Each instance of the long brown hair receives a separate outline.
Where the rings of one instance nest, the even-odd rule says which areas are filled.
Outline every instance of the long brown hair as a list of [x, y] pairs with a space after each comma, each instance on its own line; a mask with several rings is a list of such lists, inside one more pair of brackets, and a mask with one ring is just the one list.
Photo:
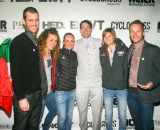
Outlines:
[[52, 55], [55, 59], [57, 61], [59, 54], [60, 42], [60, 38], [57, 30], [55, 29], [57, 28], [48, 28], [50, 29], [46, 29], [39, 35], [38, 40], [38, 47], [41, 54], [43, 57], [45, 54], [44, 49], [46, 46], [46, 41], [49, 35], [49, 34], [53, 34], [57, 36], [58, 40], [57, 38], [57, 44], [52, 51]]

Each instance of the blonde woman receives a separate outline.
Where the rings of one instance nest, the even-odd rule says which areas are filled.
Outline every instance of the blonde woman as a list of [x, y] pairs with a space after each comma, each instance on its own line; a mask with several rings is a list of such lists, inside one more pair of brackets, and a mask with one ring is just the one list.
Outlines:
[[128, 71], [127, 60], [128, 49], [125, 45], [120, 39], [116, 38], [116, 33], [114, 29], [110, 28], [105, 28], [102, 34], [102, 41], [103, 45], [100, 49], [100, 59], [102, 67], [102, 78], [103, 96], [105, 109], [106, 129], [107, 130], [113, 130], [112, 126], [113, 110], [113, 101], [115, 96], [116, 96], [118, 104], [117, 103], [118, 108], [119, 128], [119, 130], [125, 130], [126, 128], [126, 118], [127, 98], [127, 78], [128, 74], [127, 69]]

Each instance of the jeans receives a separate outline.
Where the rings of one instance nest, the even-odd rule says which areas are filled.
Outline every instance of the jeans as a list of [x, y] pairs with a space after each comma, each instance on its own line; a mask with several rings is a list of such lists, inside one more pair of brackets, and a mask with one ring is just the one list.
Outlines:
[[106, 126], [106, 130], [112, 130], [113, 128], [112, 129], [113, 115], [113, 105], [114, 97], [116, 96], [118, 102], [117, 106], [118, 104], [118, 110], [119, 126], [119, 130], [126, 130], [126, 118], [127, 102], [127, 93], [128, 93], [127, 89], [119, 90], [115, 90], [107, 89], [103, 88], [103, 95], [105, 108], [105, 112]]
[[[55, 92], [54, 94], [51, 90], [51, 92], [47, 94], [47, 96], [42, 99], [42, 108], [41, 115], [43, 115], [45, 106], [46, 106], [49, 112], [48, 113], [45, 118], [43, 125], [43, 130], [49, 130], [51, 124], [54, 118], [57, 114], [57, 111], [55, 97]], [[42, 116], [41, 117], [42, 119]]]
[[72, 122], [73, 112], [75, 100], [76, 94], [75, 95], [75, 90], [70, 90], [72, 91], [57, 91], [55, 92], [56, 96], [57, 109], [58, 121], [58, 130], [71, 130]]
[[154, 130], [153, 117], [154, 108], [154, 104], [152, 103], [144, 103], [144, 102], [139, 93], [138, 90], [134, 90], [134, 92], [129, 90], [128, 95], [128, 105], [133, 121], [135, 126], [135, 130]]

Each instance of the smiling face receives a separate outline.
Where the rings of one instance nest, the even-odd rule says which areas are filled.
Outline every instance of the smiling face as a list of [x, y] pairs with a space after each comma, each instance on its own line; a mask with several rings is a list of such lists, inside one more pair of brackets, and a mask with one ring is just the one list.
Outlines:
[[83, 22], [85, 23], [82, 23], [80, 30], [82, 37], [87, 38], [89, 38], [90, 37], [92, 32], [92, 28], [90, 26], [87, 22]]
[[107, 46], [109, 46], [115, 43], [115, 40], [113, 34], [109, 32], [107, 32], [104, 36], [103, 38], [104, 42]]
[[38, 32], [39, 26], [39, 17], [38, 13], [33, 13], [28, 11], [27, 13], [26, 11], [26, 17], [27, 18], [23, 19], [22, 23], [23, 21], [23, 25], [27, 28], [26, 29], [34, 34], [36, 34]]
[[64, 48], [69, 49], [67, 50], [71, 50], [74, 46], [75, 44], [75, 40], [73, 35], [69, 34], [68, 34], [64, 36], [63, 45], [64, 43]]
[[57, 44], [58, 42], [58, 38], [57, 35], [53, 34], [50, 33], [48, 36], [48, 38], [46, 40], [46, 48], [51, 51], [51, 49], [52, 51]]
[[144, 38], [144, 33], [143, 28], [141, 24], [132, 24], [130, 27], [130, 33], [129, 31], [130, 35], [130, 38], [133, 43], [136, 44], [143, 40]]

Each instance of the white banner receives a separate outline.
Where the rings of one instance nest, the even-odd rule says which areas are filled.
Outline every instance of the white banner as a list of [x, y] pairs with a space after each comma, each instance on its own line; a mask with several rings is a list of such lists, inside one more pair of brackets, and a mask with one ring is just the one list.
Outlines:
[[[40, 27], [39, 34], [44, 28], [55, 27], [58, 29], [61, 39], [65, 33], [70, 32], [75, 35], [76, 40], [81, 37], [79, 30], [79, 24], [82, 20], [87, 19], [92, 21], [94, 27], [92, 35], [94, 37], [101, 38], [102, 32], [105, 28], [111, 27], [116, 29], [117, 36], [123, 40], [128, 47], [131, 43], [129, 37], [129, 32], [128, 30], [130, 22], [134, 20], [139, 19], [144, 22], [145, 26], [145, 39], [149, 42], [156, 45], [160, 46], [160, 12], [159, 14], [160, 6], [160, 0], [0, 0], [0, 35], [3, 36], [12, 38], [24, 31], [21, 22], [24, 8], [31, 6], [35, 7], [39, 11], [40, 15]], [[11, 129], [13, 122], [13, 114], [10, 119], [6, 115], [1, 109], [0, 111], [0, 130]], [[155, 130], [160, 130], [160, 106], [156, 106], [154, 113], [154, 118]], [[73, 117], [73, 130], [79, 130], [79, 126], [78, 111], [76, 105], [75, 107]], [[115, 103], [113, 125], [114, 130], [118, 130], [118, 122], [117, 107]], [[128, 109], [127, 112], [127, 130], [131, 130], [134, 129], [133, 122], [131, 118]], [[92, 117], [91, 115], [92, 111], [90, 105], [88, 107], [88, 124], [89, 130], [91, 130], [92, 126]], [[102, 117], [102, 129], [106, 128], [105, 127], [104, 110], [103, 108]], [[55, 129], [57, 126], [56, 122], [57, 118], [55, 118], [51, 126], [51, 129]], [[47, 114], [47, 108], [44, 113]]]

